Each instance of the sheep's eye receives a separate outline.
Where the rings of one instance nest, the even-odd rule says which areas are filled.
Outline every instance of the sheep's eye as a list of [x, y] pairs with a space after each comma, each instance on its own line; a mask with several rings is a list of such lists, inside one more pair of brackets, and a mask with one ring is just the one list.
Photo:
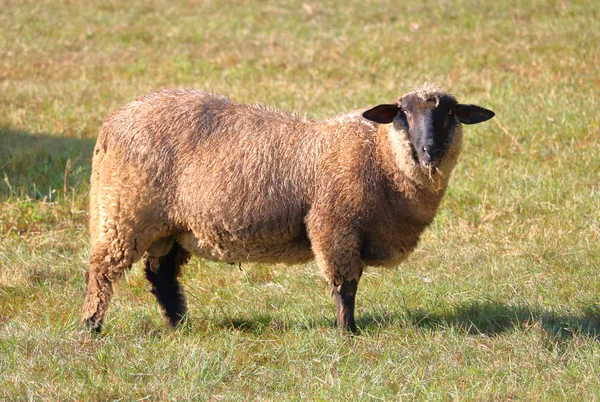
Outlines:
[[408, 120], [408, 118], [409, 112], [405, 109], [401, 107], [400, 107], [398, 115], [402, 121], [407, 122]]
[[453, 115], [454, 111], [453, 109], [450, 109], [448, 113], [449, 116]]

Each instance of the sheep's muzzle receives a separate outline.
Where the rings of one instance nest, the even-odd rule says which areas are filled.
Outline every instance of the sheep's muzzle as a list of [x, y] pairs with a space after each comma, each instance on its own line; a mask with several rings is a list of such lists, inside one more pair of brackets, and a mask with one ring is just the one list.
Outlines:
[[420, 166], [421, 169], [423, 173], [429, 176], [431, 176], [439, 172], [438, 166], [439, 168], [440, 162], [438, 161], [428, 161], [430, 162], [425, 161], [421, 161]]

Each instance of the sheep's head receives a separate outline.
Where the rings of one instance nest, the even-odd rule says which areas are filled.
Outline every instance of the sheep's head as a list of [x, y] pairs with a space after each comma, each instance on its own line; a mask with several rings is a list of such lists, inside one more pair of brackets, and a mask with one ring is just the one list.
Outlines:
[[388, 124], [393, 123], [395, 129], [405, 132], [411, 145], [413, 159], [423, 172], [430, 176], [436, 172], [439, 165], [446, 152], [452, 145], [457, 128], [461, 124], [475, 124], [488, 120], [494, 116], [494, 112], [476, 105], [458, 103], [456, 99], [436, 86], [428, 85], [416, 89], [401, 97], [396, 104], [385, 104], [377, 106], [363, 113], [363, 118], [382, 124]]

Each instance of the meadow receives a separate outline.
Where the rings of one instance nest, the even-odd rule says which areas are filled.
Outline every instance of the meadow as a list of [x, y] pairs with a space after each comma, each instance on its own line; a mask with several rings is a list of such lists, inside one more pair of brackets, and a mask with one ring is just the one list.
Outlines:
[[[0, 203], [0, 400], [212, 400], [599, 400], [600, 392], [600, 3], [585, 1], [500, 0], [493, 2], [457, 1], [256, 1], [132, 0], [127, 2], [70, 0], [0, 0]], [[332, 327], [335, 305], [316, 266], [226, 265], [193, 258], [182, 277], [190, 309], [192, 328], [170, 331], [137, 263], [127, 275], [112, 303], [102, 336], [92, 337], [79, 322], [89, 246], [86, 224], [91, 154], [102, 119], [115, 108], [146, 92], [167, 87], [196, 87], [224, 93], [237, 101], [270, 105], [317, 119], [393, 100], [424, 81], [437, 83], [464, 102], [480, 104], [497, 112], [492, 121], [466, 128], [464, 149], [440, 212], [410, 259], [396, 269], [368, 268], [358, 288], [356, 317], [361, 336], [344, 336]]]

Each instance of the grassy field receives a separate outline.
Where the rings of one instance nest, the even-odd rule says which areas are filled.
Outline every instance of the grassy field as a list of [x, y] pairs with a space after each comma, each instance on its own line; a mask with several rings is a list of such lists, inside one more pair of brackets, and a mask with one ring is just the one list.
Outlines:
[[[7, 400], [596, 400], [600, 399], [600, 62], [600, 3], [585, 1], [378, 1], [308, 2], [285, 0], [259, 2], [135, 0], [120, 5], [115, 2], [0, 0], [0, 351], [0, 399]], [[388, 102], [423, 81], [438, 83], [465, 102], [480, 104], [497, 112], [495, 120], [466, 129], [464, 152], [438, 217], [408, 262], [393, 270], [368, 269], [360, 284], [356, 315], [362, 336], [343, 336], [333, 329], [334, 303], [314, 264], [292, 267], [244, 264], [243, 270], [194, 258], [183, 276], [193, 328], [172, 333], [165, 323], [138, 265], [134, 266], [112, 303], [102, 337], [91, 337], [79, 324], [89, 246], [86, 210], [91, 151], [103, 118], [114, 108], [145, 92], [164, 87], [198, 87], [225, 93], [242, 102], [259, 102], [321, 118], [357, 108]]]

